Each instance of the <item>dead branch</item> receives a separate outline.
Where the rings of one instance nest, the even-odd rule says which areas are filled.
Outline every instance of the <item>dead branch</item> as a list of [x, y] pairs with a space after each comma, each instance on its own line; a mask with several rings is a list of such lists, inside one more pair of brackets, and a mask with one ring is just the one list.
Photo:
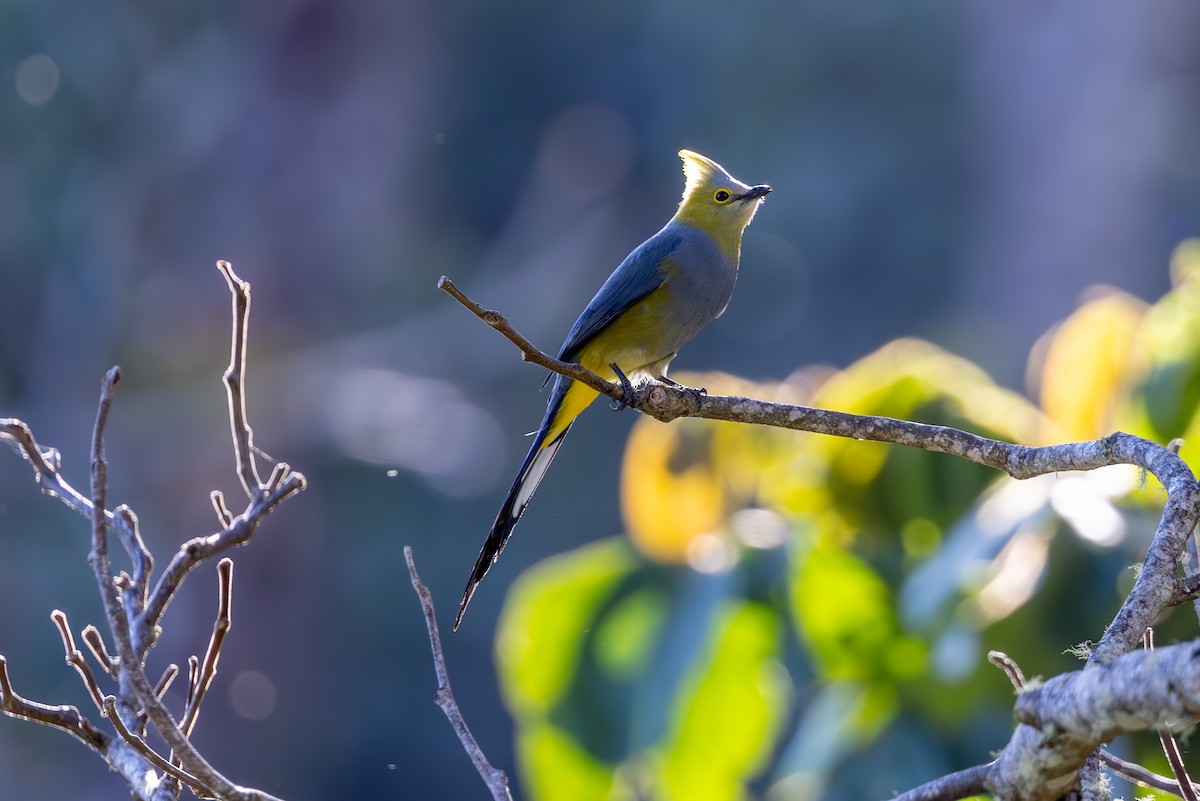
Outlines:
[[411, 547], [405, 546], [404, 553], [411, 581], [420, 601], [427, 625], [438, 686], [435, 697], [435, 701], [449, 720], [460, 742], [491, 793], [494, 801], [512, 801], [507, 775], [490, 764], [468, 727], [457, 705], [452, 692], [431, 593], [421, 581], [416, 569]]
[[[24, 421], [0, 419], [0, 438], [8, 442], [31, 464], [38, 486], [93, 522], [90, 558], [116, 652], [111, 655], [96, 627], [86, 626], [82, 636], [106, 677], [116, 683], [116, 694], [105, 696], [76, 643], [64, 614], [53, 614], [68, 662], [79, 674], [90, 696], [113, 726], [115, 735], [99, 730], [71, 706], [51, 706], [24, 699], [13, 690], [4, 658], [0, 655], [0, 710], [9, 716], [38, 722], [64, 730], [101, 754], [112, 768], [124, 777], [138, 801], [176, 801], [181, 783], [200, 795], [228, 801], [275, 801], [272, 795], [233, 784], [210, 765], [189, 741], [204, 697], [216, 673], [220, 651], [231, 622], [231, 563], [227, 558], [218, 565], [220, 604], [202, 664], [199, 660], [181, 725], [167, 708], [162, 697], [179, 669], [172, 664], [153, 687], [142, 670], [147, 656], [157, 639], [162, 616], [189, 573], [204, 561], [251, 538], [266, 515], [305, 486], [305, 478], [285, 464], [276, 464], [266, 483], [259, 480], [249, 425], [246, 419], [244, 392], [249, 285], [236, 276], [227, 262], [218, 263], [233, 297], [232, 361], [223, 378], [228, 391], [231, 430], [238, 473], [250, 499], [244, 512], [235, 516], [216, 493], [213, 497], [222, 527], [217, 533], [184, 542], [150, 592], [154, 561], [141, 536], [136, 515], [125, 505], [107, 511], [107, 463], [104, 456], [104, 432], [121, 373], [115, 366], [104, 377], [92, 439], [90, 499], [75, 490], [62, 475], [58, 451], [41, 447]], [[114, 574], [109, 547], [109, 535], [116, 532], [130, 561], [132, 573]], [[149, 749], [140, 735], [149, 720], [172, 752], [170, 760]]]

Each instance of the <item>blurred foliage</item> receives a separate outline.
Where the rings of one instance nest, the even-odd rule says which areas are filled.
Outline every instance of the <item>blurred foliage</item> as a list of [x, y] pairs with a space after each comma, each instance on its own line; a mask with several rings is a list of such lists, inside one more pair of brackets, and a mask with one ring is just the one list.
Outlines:
[[[1011, 687], [983, 658], [992, 647], [1007, 651], [1032, 675], [1075, 669], [1068, 647], [1099, 634], [1130, 584], [1126, 566], [1143, 550], [1164, 494], [1132, 470], [1117, 468], [1017, 482], [959, 459], [915, 449], [688, 418], [667, 426], [643, 417], [630, 435], [622, 471], [622, 498], [627, 534], [551, 558], [525, 572], [509, 595], [496, 642], [505, 698], [516, 722], [521, 777], [533, 799], [680, 799], [718, 801], [882, 797], [981, 759], [1003, 744], [1011, 728]], [[1109, 288], [1091, 291], [1074, 313], [1042, 338], [1029, 361], [1040, 407], [995, 385], [981, 369], [924, 341], [894, 341], [841, 371], [803, 370], [782, 383], [754, 383], [717, 373], [683, 377], [711, 391], [924, 421], [1029, 444], [1096, 437], [1120, 427], [1161, 441], [1194, 433], [1200, 389], [1200, 242], [1188, 241], [1174, 254], [1172, 291], [1151, 306]], [[923, 744], [923, 758], [864, 772], [873, 747], [896, 736]], [[1132, 741], [1139, 757], [1154, 761], [1154, 744]], [[1194, 622], [1184, 623], [1179, 636], [1193, 636]]]

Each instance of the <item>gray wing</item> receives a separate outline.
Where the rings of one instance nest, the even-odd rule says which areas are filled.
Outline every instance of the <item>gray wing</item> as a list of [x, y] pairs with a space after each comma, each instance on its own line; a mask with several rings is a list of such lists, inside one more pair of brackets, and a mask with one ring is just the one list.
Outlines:
[[664, 277], [660, 267], [663, 260], [680, 246], [682, 239], [679, 233], [664, 229], [631, 252], [609, 277], [571, 328], [558, 354], [560, 361], [575, 361], [582, 347], [624, 312], [663, 283]]

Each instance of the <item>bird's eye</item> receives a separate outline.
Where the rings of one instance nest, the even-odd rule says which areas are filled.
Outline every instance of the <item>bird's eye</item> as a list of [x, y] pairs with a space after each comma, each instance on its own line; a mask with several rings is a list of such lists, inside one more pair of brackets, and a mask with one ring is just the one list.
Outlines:
[[730, 192], [725, 189], [718, 189], [714, 195], [714, 201], [719, 204], [728, 203], [732, 196]]

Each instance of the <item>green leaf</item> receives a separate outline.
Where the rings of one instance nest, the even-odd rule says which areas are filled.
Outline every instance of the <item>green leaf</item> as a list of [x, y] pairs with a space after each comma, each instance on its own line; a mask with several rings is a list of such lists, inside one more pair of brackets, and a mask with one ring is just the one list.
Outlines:
[[570, 799], [574, 801], [623, 801], [634, 797], [633, 793], [621, 785], [613, 766], [599, 762], [568, 736], [552, 725], [540, 723], [522, 726], [518, 731], [517, 747], [524, 787], [530, 799]]
[[[792, 602], [802, 639], [808, 646], [821, 673], [828, 678], [851, 678], [872, 679], [884, 676], [912, 676], [924, 665], [925, 649], [919, 641], [905, 636], [900, 632], [889, 587], [879, 575], [861, 559], [826, 542], [818, 542], [798, 558], [798, 566], [792, 585]], [[897, 664], [896, 655], [903, 655], [902, 664]]]
[[624, 539], [608, 539], [544, 561], [526, 571], [514, 584], [510, 592], [498, 627], [496, 657], [502, 691], [509, 709], [518, 717], [548, 714], [570, 685], [582, 650], [581, 645], [601, 604], [605, 602], [615, 586], [632, 570], [637, 561]]
[[775, 614], [762, 604], [739, 603], [729, 609], [719, 625], [710, 660], [695, 675], [682, 695], [677, 725], [666, 746], [658, 788], [663, 798], [697, 801], [732, 801], [745, 797], [745, 782], [761, 767], [772, 750], [789, 702], [790, 684], [776, 658], [781, 627]]

